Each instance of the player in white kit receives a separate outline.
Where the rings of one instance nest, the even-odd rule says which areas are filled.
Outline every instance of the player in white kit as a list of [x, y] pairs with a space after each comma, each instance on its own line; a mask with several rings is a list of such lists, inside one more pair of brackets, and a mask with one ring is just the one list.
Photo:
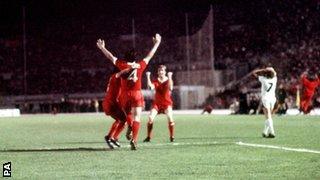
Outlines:
[[265, 126], [262, 135], [265, 138], [274, 138], [275, 134], [273, 126], [272, 113], [274, 106], [276, 102], [276, 93], [275, 93], [277, 81], [277, 75], [275, 71], [272, 67], [266, 67], [268, 68], [255, 70], [251, 73], [256, 77], [257, 77], [261, 84], [261, 98], [263, 105], [263, 110], [265, 115], [267, 119], [265, 121]]

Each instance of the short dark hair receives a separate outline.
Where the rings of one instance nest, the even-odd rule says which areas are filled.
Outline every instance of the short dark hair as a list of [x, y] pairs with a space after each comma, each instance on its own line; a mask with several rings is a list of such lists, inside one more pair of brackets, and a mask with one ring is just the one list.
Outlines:
[[265, 77], [269, 78], [269, 79], [274, 77], [274, 72], [270, 71], [266, 70], [268, 71], [265, 71], [264, 76], [265, 74]]
[[124, 59], [128, 62], [132, 62], [136, 61], [137, 55], [137, 51], [136, 53], [135, 49], [131, 49], [125, 53]]

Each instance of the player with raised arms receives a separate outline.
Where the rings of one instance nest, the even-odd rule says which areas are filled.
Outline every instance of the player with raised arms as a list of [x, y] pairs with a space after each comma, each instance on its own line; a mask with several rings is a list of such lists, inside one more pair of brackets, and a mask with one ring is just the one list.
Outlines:
[[[116, 147], [120, 147], [118, 140], [119, 135], [122, 131], [127, 120], [127, 115], [121, 106], [118, 99], [121, 91], [121, 76], [123, 76], [131, 70], [140, 67], [135, 64], [128, 65], [128, 63], [124, 61], [118, 60], [118, 64], [123, 70], [117, 73], [114, 73], [109, 79], [107, 87], [105, 96], [103, 102], [103, 109], [106, 115], [109, 115], [116, 120], [115, 121], [110, 128], [109, 133], [105, 136], [105, 140], [109, 147], [109, 148], [114, 149], [113, 143]], [[110, 61], [114, 64], [116, 59], [105, 47], [105, 42], [100, 39], [96, 42], [97, 46]], [[126, 135], [127, 139], [131, 140], [130, 133], [130, 127]]]
[[121, 70], [128, 68], [130, 66], [134, 68], [134, 69], [130, 71], [127, 78], [121, 78], [121, 89], [119, 98], [120, 104], [127, 114], [127, 121], [128, 125], [131, 125], [132, 129], [132, 137], [130, 141], [131, 150], [136, 150], [136, 145], [138, 137], [140, 126], [140, 121], [142, 109], [144, 105], [144, 99], [141, 90], [141, 81], [143, 72], [146, 68], [147, 65], [157, 50], [160, 44], [161, 40], [161, 36], [157, 33], [153, 39], [153, 46], [152, 48], [145, 58], [137, 62], [136, 61], [136, 51], [132, 50], [126, 53], [125, 60], [120, 60], [116, 57], [108, 50], [105, 47], [104, 41], [100, 39], [97, 41], [98, 46], [109, 60], [114, 64]]
[[150, 142], [152, 134], [153, 124], [155, 118], [157, 114], [163, 113], [167, 115], [168, 123], [169, 135], [170, 142], [174, 142], [174, 126], [175, 124], [173, 118], [172, 108], [173, 102], [171, 98], [171, 92], [173, 89], [173, 87], [172, 72], [168, 72], [166, 77], [166, 66], [162, 65], [161, 64], [158, 68], [158, 78], [153, 81], [152, 82], [150, 77], [151, 73], [149, 72], [146, 73], [147, 77], [148, 86], [153, 90], [155, 90], [155, 95], [154, 99], [150, 113], [149, 118], [147, 125], [147, 136], [144, 141], [145, 142]]
[[277, 74], [275, 70], [271, 67], [266, 67], [268, 68], [255, 70], [251, 73], [256, 77], [257, 77], [261, 84], [261, 98], [263, 106], [263, 111], [267, 119], [265, 121], [265, 126], [262, 135], [265, 138], [273, 138], [275, 137], [275, 133], [273, 125], [272, 115], [272, 111], [276, 102], [276, 93], [275, 93], [277, 81]]

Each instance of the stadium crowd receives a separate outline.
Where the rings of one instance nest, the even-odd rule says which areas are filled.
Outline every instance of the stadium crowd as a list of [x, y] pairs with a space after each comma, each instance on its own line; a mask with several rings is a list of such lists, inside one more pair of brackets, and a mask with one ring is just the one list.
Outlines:
[[[319, 74], [320, 60], [320, 35], [319, 31], [320, 19], [319, 15], [320, 1], [282, 1], [270, 0], [256, 4], [254, 0], [243, 5], [238, 5], [241, 10], [232, 12], [232, 8], [238, 8], [227, 4], [219, 4], [213, 7], [214, 12], [215, 50], [215, 68], [219, 70], [228, 69], [236, 69], [240, 63], [247, 66], [245, 74], [262, 65], [270, 64], [278, 71], [279, 82], [288, 93], [287, 100], [291, 108], [295, 103], [295, 99], [300, 80], [300, 74], [307, 69]], [[29, 23], [29, 31], [27, 35], [27, 51], [26, 55], [27, 61], [26, 72], [27, 84], [27, 91], [24, 90], [24, 71], [22, 35], [16, 35], [9, 38], [0, 37], [0, 73], [1, 95], [21, 95], [25, 93], [30, 95], [45, 94], [97, 93], [105, 90], [107, 77], [114, 70], [113, 66], [107, 63], [94, 44], [99, 35], [114, 31], [109, 29], [102, 31], [103, 26], [95, 23], [84, 23], [80, 20], [67, 20], [64, 22], [47, 24], [45, 29], [40, 32], [37, 28], [37, 24]], [[177, 38], [170, 35], [166, 44], [166, 38], [152, 64], [166, 64], [170, 70], [175, 72], [186, 70], [183, 52], [176, 51], [175, 42]], [[124, 43], [131, 44], [132, 37], [128, 35], [131, 31], [131, 19], [125, 18], [116, 22], [126, 21], [126, 23], [117, 23], [116, 25], [123, 35], [112, 33], [107, 36], [107, 45], [120, 56], [129, 48]], [[209, 97], [206, 103], [211, 103], [216, 108], [227, 108], [235, 102], [239, 92], [234, 92], [232, 96], [222, 92], [214, 97]], [[144, 35], [137, 39], [136, 48], [143, 55], [147, 50], [148, 45], [140, 45]], [[151, 32], [145, 24], [137, 24], [135, 31], [147, 34]], [[208, 68], [206, 64], [197, 62], [191, 65], [191, 70]], [[250, 90], [258, 88], [257, 82], [249, 82], [241, 84]], [[256, 106], [256, 96], [253, 92], [248, 98], [250, 102], [248, 106]], [[184, 34], [184, 24], [182, 23], [176, 33]], [[161, 26], [164, 32], [170, 31], [170, 26]], [[104, 21], [107, 17], [100, 16], [98, 21]], [[315, 104], [320, 104], [320, 100], [316, 97]], [[68, 23], [68, 30], [65, 28]], [[251, 10], [255, 14], [250, 14]], [[145, 88], [147, 83], [143, 83]], [[206, 62], [207, 58], [202, 61]]]

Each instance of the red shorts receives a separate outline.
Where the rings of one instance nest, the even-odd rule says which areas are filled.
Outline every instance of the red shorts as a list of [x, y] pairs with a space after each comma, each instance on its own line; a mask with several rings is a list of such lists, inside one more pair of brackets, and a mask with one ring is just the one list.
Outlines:
[[108, 101], [109, 100], [104, 100], [102, 104], [104, 112], [105, 112], [105, 114], [110, 116], [116, 120], [125, 121], [126, 121], [126, 114], [121, 107], [118, 102]]
[[164, 113], [163, 114], [165, 113], [165, 109], [166, 111], [170, 105], [172, 108], [172, 104], [167, 104], [153, 103], [152, 105], [152, 109], [154, 109], [158, 111], [158, 114]]
[[121, 92], [121, 94], [119, 98], [120, 103], [121, 107], [125, 110], [125, 112], [129, 113], [130, 112], [132, 107], [143, 107], [144, 105], [144, 99], [141, 90], [137, 90], [139, 91], [127, 91]]

